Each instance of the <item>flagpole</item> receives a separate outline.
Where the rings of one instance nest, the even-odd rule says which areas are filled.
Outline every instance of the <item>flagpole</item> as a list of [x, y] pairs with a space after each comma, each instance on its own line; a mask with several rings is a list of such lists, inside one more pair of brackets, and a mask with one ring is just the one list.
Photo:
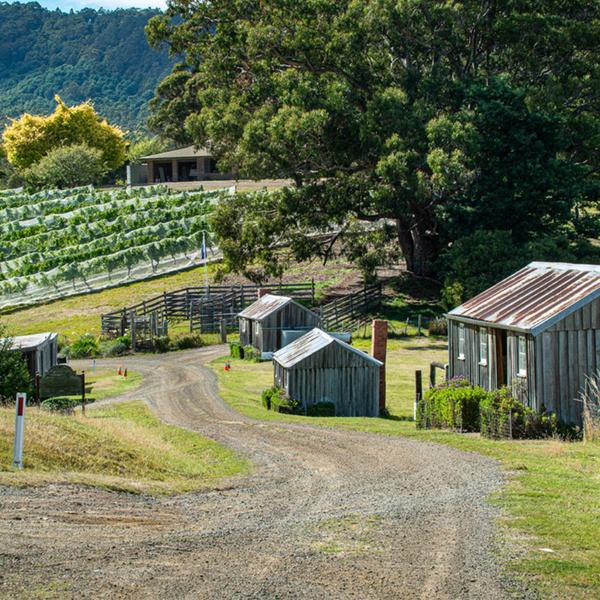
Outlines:
[[202, 257], [206, 263], [204, 263], [205, 269], [205, 295], [208, 296], [209, 277], [208, 274], [208, 260], [206, 244], [206, 232], [204, 228], [202, 231]]

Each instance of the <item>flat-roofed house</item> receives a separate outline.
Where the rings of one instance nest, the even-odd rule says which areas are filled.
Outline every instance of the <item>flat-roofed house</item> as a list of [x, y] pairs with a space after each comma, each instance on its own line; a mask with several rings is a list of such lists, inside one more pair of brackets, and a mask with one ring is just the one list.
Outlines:
[[194, 145], [147, 156], [140, 159], [146, 166], [146, 182], [150, 184], [169, 182], [232, 179], [232, 175], [220, 173], [217, 169], [216, 162], [210, 151], [205, 148], [198, 147]]
[[12, 338], [12, 350], [20, 352], [24, 356], [30, 373], [33, 378], [38, 373], [42, 376], [46, 374], [58, 361], [58, 334], [54, 333], [32, 334], [34, 335], [17, 336]]
[[488, 391], [510, 385], [514, 394], [533, 409], [550, 411], [566, 422], [581, 423], [583, 405], [579, 398], [588, 377], [600, 370], [600, 265], [534, 262], [453, 310], [447, 316], [449, 323], [449, 377], [463, 377]]

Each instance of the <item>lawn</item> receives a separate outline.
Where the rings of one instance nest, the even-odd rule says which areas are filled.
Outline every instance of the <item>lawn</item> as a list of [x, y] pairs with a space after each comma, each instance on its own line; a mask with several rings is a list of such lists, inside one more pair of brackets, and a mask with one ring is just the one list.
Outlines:
[[[205, 272], [204, 267], [198, 267], [190, 270], [145, 281], [130, 284], [84, 295], [75, 296], [11, 312], [5, 311], [0, 316], [0, 321], [7, 326], [11, 335], [23, 335], [52, 331], [63, 335], [69, 340], [73, 340], [86, 333], [100, 335], [100, 315], [121, 309], [126, 306], [144, 301], [166, 292], [188, 287], [204, 285]], [[337, 284], [354, 271], [346, 264], [333, 261], [328, 267], [320, 267], [315, 276], [316, 293], [318, 297], [329, 287]], [[310, 269], [306, 263], [292, 266], [283, 281], [310, 281], [312, 276], [307, 274]], [[216, 265], [210, 265], [209, 270], [209, 283], [215, 283]], [[238, 283], [244, 281], [238, 277], [229, 277], [223, 284]], [[181, 331], [182, 327], [173, 327], [174, 332]], [[187, 323], [183, 323], [183, 330], [187, 329]]]
[[191, 431], [165, 424], [153, 415], [143, 402], [130, 402], [89, 410], [87, 416], [60, 416], [35, 408], [27, 409], [23, 471], [12, 470], [12, 439], [14, 428], [14, 409], [0, 407], [0, 485], [40, 485], [50, 483], [75, 483], [134, 493], [161, 495], [188, 492], [212, 486], [222, 478], [233, 476], [247, 472], [248, 464], [230, 450]]
[[117, 396], [136, 389], [142, 383], [142, 377], [141, 373], [134, 371], [128, 371], [127, 377], [120, 376], [114, 369], [104, 369], [90, 370], [86, 370], [86, 388], [91, 388], [87, 395], [96, 401], [100, 401], [110, 397]]
[[[600, 444], [567, 443], [556, 440], [536, 441], [495, 441], [483, 439], [476, 435], [464, 435], [441, 431], [418, 431], [412, 421], [415, 368], [421, 368], [426, 382], [429, 361], [446, 361], [445, 343], [436, 339], [411, 337], [389, 340], [387, 376], [389, 419], [349, 418], [317, 418], [283, 415], [266, 411], [259, 402], [262, 389], [272, 385], [273, 373], [271, 364], [231, 360], [232, 370], [223, 370], [224, 359], [211, 364], [218, 374], [221, 397], [238, 411], [255, 419], [310, 423], [319, 426], [341, 428], [390, 435], [398, 435], [450, 445], [461, 450], [478, 452], [501, 462], [510, 477], [509, 483], [492, 499], [503, 508], [502, 531], [524, 548], [523, 557], [510, 565], [514, 570], [538, 584], [541, 591], [552, 597], [581, 600], [600, 597]], [[356, 345], [364, 349], [368, 348], [368, 340], [358, 339]]]

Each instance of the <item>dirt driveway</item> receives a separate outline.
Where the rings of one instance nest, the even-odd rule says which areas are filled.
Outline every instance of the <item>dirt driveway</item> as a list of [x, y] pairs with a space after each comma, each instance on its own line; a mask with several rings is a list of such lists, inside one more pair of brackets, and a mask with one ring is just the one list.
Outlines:
[[255, 464], [250, 476], [222, 483], [219, 489], [166, 499], [155, 499], [70, 486], [20, 490], [0, 487], [0, 594], [7, 597], [140, 598], [428, 598], [510, 598], [509, 581], [501, 574], [494, 535], [493, 520], [496, 514], [483, 499], [503, 481], [496, 464], [478, 455], [459, 452], [446, 447], [397, 438], [310, 427], [252, 421], [230, 410], [217, 396], [215, 375], [202, 365], [223, 352], [223, 347], [127, 361], [129, 366], [147, 374], [143, 386], [129, 397], [143, 398], [164, 421], [192, 429], [234, 448]]

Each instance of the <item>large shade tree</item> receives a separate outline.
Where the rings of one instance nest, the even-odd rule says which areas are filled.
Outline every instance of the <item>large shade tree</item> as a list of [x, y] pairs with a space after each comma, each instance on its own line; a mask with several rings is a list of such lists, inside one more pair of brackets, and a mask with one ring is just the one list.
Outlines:
[[571, 216], [575, 205], [594, 197], [600, 144], [600, 67], [599, 62], [600, 2], [466, 0], [460, 3], [425, 0], [171, 0], [166, 14], [151, 20], [146, 31], [152, 44], [168, 44], [172, 52], [184, 58], [158, 88], [151, 125], [181, 141], [211, 145], [223, 168], [252, 177], [286, 177], [296, 185], [278, 194], [233, 200], [218, 210], [213, 223], [229, 267], [242, 272], [258, 262], [268, 274], [282, 270], [280, 246], [287, 247], [295, 258], [328, 257], [335, 246], [369, 267], [399, 247], [411, 272], [430, 276], [436, 260], [454, 240], [478, 230], [504, 230], [514, 244], [560, 231], [573, 235]]

